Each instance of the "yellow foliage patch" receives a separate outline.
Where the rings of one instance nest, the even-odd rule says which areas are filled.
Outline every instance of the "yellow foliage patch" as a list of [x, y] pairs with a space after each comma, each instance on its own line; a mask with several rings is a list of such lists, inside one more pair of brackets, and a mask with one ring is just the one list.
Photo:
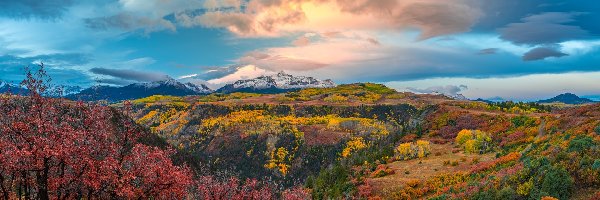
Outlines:
[[345, 158], [351, 155], [352, 153], [365, 148], [367, 147], [367, 145], [362, 137], [353, 137], [346, 143], [346, 147], [343, 150], [341, 155]]

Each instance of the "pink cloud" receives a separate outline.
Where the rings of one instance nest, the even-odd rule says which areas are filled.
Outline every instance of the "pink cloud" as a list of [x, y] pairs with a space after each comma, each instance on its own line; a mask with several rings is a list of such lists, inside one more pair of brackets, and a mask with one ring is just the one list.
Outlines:
[[294, 32], [322, 32], [332, 36], [338, 31], [358, 30], [369, 31], [391, 30], [398, 31], [416, 28], [421, 31], [420, 39], [426, 39], [437, 36], [468, 31], [482, 14], [476, 6], [471, 5], [469, 0], [447, 0], [443, 1], [433, 0], [284, 0], [274, 0], [264, 1], [252, 0], [246, 3], [246, 9], [236, 9], [224, 11], [220, 10], [210, 11], [200, 16], [192, 16], [185, 14], [178, 15], [182, 23], [200, 25], [208, 27], [220, 27], [225, 28], [241, 37], [279, 36], [283, 34]]

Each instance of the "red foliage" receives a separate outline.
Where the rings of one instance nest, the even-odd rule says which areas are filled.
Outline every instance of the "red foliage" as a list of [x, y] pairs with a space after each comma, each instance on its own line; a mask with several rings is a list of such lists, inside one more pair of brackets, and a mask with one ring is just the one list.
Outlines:
[[28, 79], [23, 82], [31, 92], [28, 97], [6, 95], [0, 98], [0, 194], [5, 199], [15, 199], [19, 197], [42, 199], [56, 199], [95, 198], [106, 199], [125, 198], [130, 199], [135, 198], [182, 199], [186, 197], [191, 180], [191, 174], [187, 167], [177, 167], [170, 161], [170, 152], [136, 143], [142, 135], [129, 119], [107, 107], [68, 102], [60, 99], [41, 97], [47, 88], [42, 81], [45, 76], [42, 66], [36, 77], [31, 73], [27, 74]]
[[415, 134], [408, 134], [404, 136], [403, 136], [400, 141], [404, 143], [408, 142], [412, 142], [416, 140], [419, 137]]
[[521, 157], [520, 153], [515, 152], [511, 152], [511, 153], [496, 159], [492, 161], [480, 163], [471, 167], [471, 173], [477, 173], [482, 172], [495, 167], [498, 165], [507, 163], [513, 161], [517, 160]]
[[225, 181], [220, 181], [212, 176], [204, 176], [199, 179], [196, 189], [197, 189], [196, 197], [197, 199], [214, 200], [228, 199], [237, 200], [242, 200], [275, 199], [274, 188], [267, 184], [256, 180], [257, 179], [249, 179], [242, 183], [239, 179], [232, 177]]
[[306, 200], [311, 199], [310, 192], [310, 191], [304, 188], [300, 187], [296, 187], [289, 189], [285, 190], [282, 194], [282, 198], [280, 199], [289, 200]]
[[596, 192], [590, 199], [591, 200], [600, 200], [600, 192]]
[[511, 144], [521, 142], [519, 141], [525, 137], [525, 133], [521, 131], [519, 131], [508, 135], [507, 136], [502, 138], [502, 143], [501, 141], [500, 146], [505, 146]]
[[364, 182], [366, 183], [360, 185], [357, 187], [358, 195], [361, 198], [367, 198], [371, 196], [373, 191], [372, 187], [371, 186], [368, 182]]

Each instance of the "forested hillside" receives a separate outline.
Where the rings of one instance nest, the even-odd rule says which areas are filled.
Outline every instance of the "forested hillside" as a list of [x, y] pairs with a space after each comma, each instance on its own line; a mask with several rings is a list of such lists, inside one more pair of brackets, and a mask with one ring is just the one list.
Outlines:
[[409, 199], [431, 198], [436, 199], [539, 199], [543, 197], [588, 199], [594, 197], [600, 183], [600, 161], [598, 145], [600, 138], [600, 106], [596, 104], [566, 109], [559, 109], [534, 103], [489, 103], [452, 100], [441, 96], [398, 93], [378, 84], [354, 84], [322, 89], [308, 89], [281, 94], [267, 95], [244, 93], [198, 97], [179, 97], [155, 96], [133, 101], [135, 119], [179, 149], [193, 155], [194, 162], [203, 163], [203, 168], [213, 172], [226, 171], [239, 177], [265, 179], [287, 187], [302, 184], [314, 199], [360, 198]]
[[172, 96], [153, 96], [107, 106], [42, 96], [48, 89], [44, 81], [46, 77], [43, 68], [38, 73], [29, 73], [23, 84], [30, 92], [28, 96], [5, 94], [0, 97], [1, 146], [0, 157], [0, 191], [4, 199], [337, 199], [598, 199], [600, 195], [600, 104], [560, 108], [532, 103], [456, 101], [440, 95], [421, 95], [397, 92], [382, 85], [369, 83], [341, 85], [333, 88], [305, 89], [279, 94], [236, 93], [178, 97]]

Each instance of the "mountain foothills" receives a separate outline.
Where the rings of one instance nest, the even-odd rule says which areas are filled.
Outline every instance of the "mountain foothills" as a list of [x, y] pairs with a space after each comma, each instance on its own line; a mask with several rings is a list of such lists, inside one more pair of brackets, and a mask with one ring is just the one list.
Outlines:
[[[48, 89], [32, 74], [26, 82], [29, 96], [5, 94], [0, 97], [0, 119], [0, 191], [3, 198], [74, 199], [294, 199], [600, 199], [600, 104], [591, 103], [567, 106], [517, 102], [488, 102], [459, 100], [441, 95], [398, 92], [381, 84], [363, 83], [336, 85], [332, 82], [281, 74], [235, 82], [216, 93], [203, 86], [195, 87], [172, 80], [114, 88], [95, 88], [110, 95], [98, 97], [88, 89], [81, 91], [76, 98], [84, 100], [83, 94], [90, 94], [89, 98], [119, 97], [112, 100], [135, 98], [106, 106], [39, 95]], [[137, 98], [145, 94], [166, 91], [174, 93]], [[562, 101], [566, 98], [557, 98], [550, 102]]]
[[191, 163], [202, 163], [202, 170], [232, 172], [243, 179], [267, 179], [286, 188], [302, 185], [313, 199], [540, 199], [587, 199], [600, 197], [600, 104], [590, 104], [567, 108], [531, 103], [459, 101], [442, 95], [400, 93], [379, 84], [360, 83], [341, 85], [331, 88], [311, 88], [277, 94], [238, 93], [183, 97], [155, 96], [132, 101], [132, 118], [178, 149], [191, 155]]

